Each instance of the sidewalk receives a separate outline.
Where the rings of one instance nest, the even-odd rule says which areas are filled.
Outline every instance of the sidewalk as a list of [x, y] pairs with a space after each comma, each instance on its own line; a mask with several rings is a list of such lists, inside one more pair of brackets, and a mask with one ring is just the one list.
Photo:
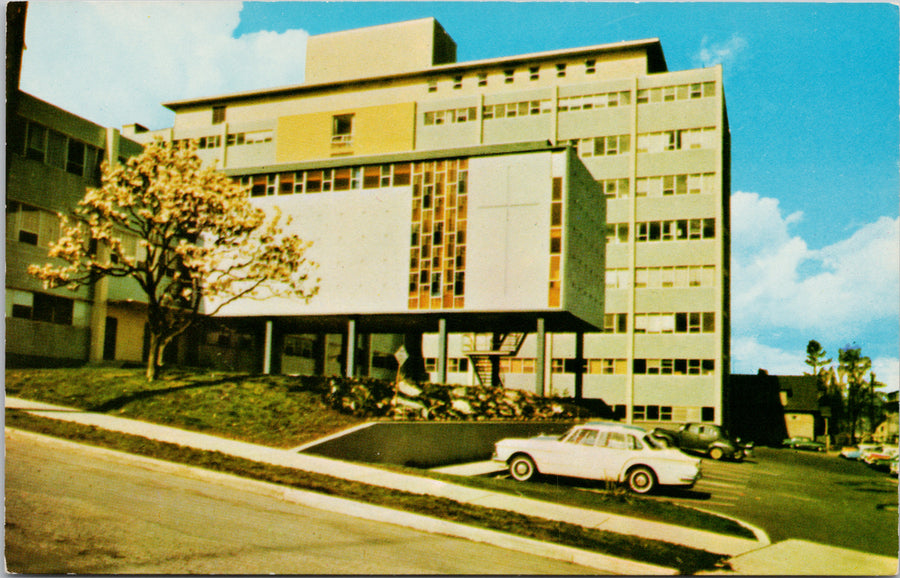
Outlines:
[[[204, 450], [218, 452], [255, 461], [298, 469], [408, 492], [445, 497], [463, 503], [524, 513], [546, 519], [580, 525], [584, 527], [668, 542], [725, 555], [742, 561], [741, 574], [769, 573], [771, 562], [762, 565], [760, 561], [770, 559], [765, 554], [758, 558], [741, 556], [769, 546], [768, 538], [762, 531], [751, 528], [759, 539], [751, 540], [578, 508], [461, 486], [440, 481], [327, 458], [297, 453], [144, 422], [20, 399], [7, 397], [5, 403], [7, 408], [25, 409], [36, 415], [94, 426]], [[831, 548], [827, 553], [831, 557], [852, 558], [858, 571], [852, 574], [884, 575], [889, 563], [894, 564], [889, 576], [896, 573], [898, 561]], [[631, 574], [647, 574], [674, 573], [671, 570], [605, 557], [592, 567], [613, 572]], [[796, 564], [805, 558], [801, 556], [786, 556], [775, 574], [798, 574]], [[834, 560], [833, 568], [842, 568], [840, 560]]]

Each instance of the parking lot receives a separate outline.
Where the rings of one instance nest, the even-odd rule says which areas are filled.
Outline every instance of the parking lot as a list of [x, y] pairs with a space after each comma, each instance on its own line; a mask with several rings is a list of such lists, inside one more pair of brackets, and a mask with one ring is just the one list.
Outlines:
[[[773, 542], [794, 538], [891, 557], [898, 557], [898, 484], [896, 478], [856, 461], [845, 460], [836, 455], [796, 450], [760, 447], [755, 449], [752, 457], [742, 462], [702, 460], [702, 479], [691, 489], [662, 489], [645, 499], [663, 500], [736, 518], [763, 529]], [[567, 479], [571, 487], [591, 491], [599, 491], [594, 483], [581, 484], [577, 479]]]
[[764, 529], [773, 541], [797, 538], [888, 556], [898, 556], [897, 479], [859, 462], [845, 460], [832, 454], [762, 447], [756, 449], [752, 458], [740, 463], [703, 460], [703, 476], [693, 489], [686, 491], [671, 491], [654, 497], [735, 517]]

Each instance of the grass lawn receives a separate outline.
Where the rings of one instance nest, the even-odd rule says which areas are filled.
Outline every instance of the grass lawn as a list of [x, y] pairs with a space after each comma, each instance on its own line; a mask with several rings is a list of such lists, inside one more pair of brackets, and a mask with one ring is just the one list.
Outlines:
[[146, 381], [143, 368], [132, 369], [87, 367], [81, 368], [6, 370], [6, 391], [8, 395], [74, 407], [106, 414], [132, 418], [274, 447], [287, 448], [294, 447], [365, 421], [361, 418], [340, 413], [332, 409], [323, 401], [322, 380], [277, 375], [259, 376], [219, 372], [168, 371], [153, 384]]

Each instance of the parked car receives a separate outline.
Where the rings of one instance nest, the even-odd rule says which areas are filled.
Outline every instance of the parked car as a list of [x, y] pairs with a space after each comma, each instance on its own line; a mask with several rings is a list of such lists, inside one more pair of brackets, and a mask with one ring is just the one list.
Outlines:
[[878, 447], [878, 444], [858, 444], [853, 446], [847, 446], [842, 449], [840, 454], [842, 458], [857, 460], [861, 459], [862, 454], [875, 448]]
[[860, 459], [869, 465], [877, 467], [887, 468], [892, 460], [899, 455], [897, 446], [882, 445], [862, 453], [861, 458]]
[[652, 431], [653, 436], [666, 440], [669, 445], [685, 451], [696, 452], [706, 455], [715, 460], [730, 459], [740, 461], [752, 454], [753, 442], [743, 443], [739, 439], [732, 439], [724, 428], [715, 424], [686, 423], [677, 430], [670, 430], [657, 428]]
[[825, 444], [816, 441], [808, 437], [798, 436], [783, 440], [783, 446], [793, 449], [822, 452], [826, 451]]
[[651, 492], [659, 485], [692, 487], [700, 476], [700, 461], [662, 443], [643, 428], [611, 422], [587, 422], [573, 427], [561, 437], [539, 436], [531, 438], [507, 438], [496, 443], [493, 460], [507, 464], [511, 476], [518, 481], [528, 481], [538, 474], [558, 475], [623, 483], [633, 492], [643, 494]]

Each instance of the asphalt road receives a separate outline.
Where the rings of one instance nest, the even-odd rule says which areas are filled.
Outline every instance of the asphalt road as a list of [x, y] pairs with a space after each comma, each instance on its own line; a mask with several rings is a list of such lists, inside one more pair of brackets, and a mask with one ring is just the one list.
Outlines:
[[703, 461], [703, 477], [691, 491], [672, 491], [659, 498], [732, 516], [757, 526], [766, 531], [773, 542], [794, 538], [891, 557], [898, 557], [898, 480], [860, 463], [821, 453], [761, 447], [756, 449], [752, 458], [742, 463]]
[[6, 560], [8, 572], [28, 573], [305, 574], [596, 574], [595, 570], [458, 539], [418, 532], [406, 528], [337, 515], [259, 495], [111, 460], [89, 449], [67, 451], [14, 434], [6, 436]]

